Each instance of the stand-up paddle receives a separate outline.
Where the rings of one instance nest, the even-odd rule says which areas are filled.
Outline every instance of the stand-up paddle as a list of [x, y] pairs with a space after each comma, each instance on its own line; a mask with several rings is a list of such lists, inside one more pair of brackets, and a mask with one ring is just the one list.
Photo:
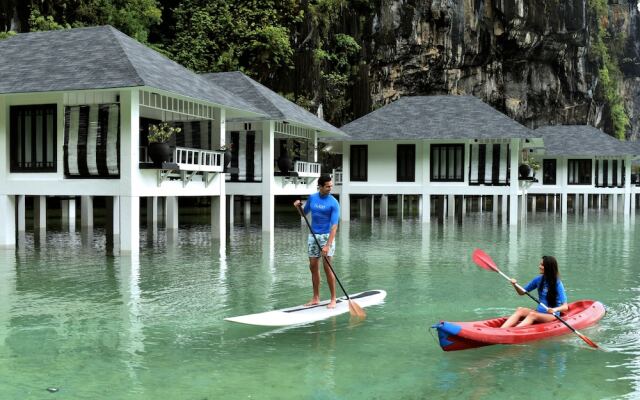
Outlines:
[[[323, 260], [329, 267], [340, 287], [345, 295], [348, 302], [350, 315], [355, 318], [362, 320], [366, 319], [366, 314], [364, 310], [354, 301], [351, 298], [340, 281], [326, 255], [322, 254]], [[304, 219], [314, 239], [316, 244], [322, 253], [322, 247], [319, 242], [303, 210], [301, 205], [298, 204], [296, 208], [297, 208], [300, 214]]]
[[[511, 279], [500, 270], [490, 256], [480, 249], [475, 249], [472, 255], [473, 262], [483, 269], [499, 273], [502, 277], [511, 282]], [[555, 314], [553, 314], [557, 320], [558, 320], [566, 326], [577, 335], [586, 343], [593, 348], [598, 348], [597, 344], [583, 334], [579, 332], [575, 329], [559, 316]], [[522, 288], [519, 284], [515, 283], [516, 287], [533, 300], [547, 310], [548, 307]]]

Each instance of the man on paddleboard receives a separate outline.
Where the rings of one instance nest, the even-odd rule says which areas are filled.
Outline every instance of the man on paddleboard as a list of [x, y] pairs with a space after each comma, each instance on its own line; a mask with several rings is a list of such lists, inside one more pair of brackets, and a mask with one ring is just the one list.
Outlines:
[[[333, 187], [333, 183], [330, 176], [324, 175], [318, 179], [318, 192], [311, 195], [304, 205], [303, 210], [304, 214], [312, 213], [311, 228], [321, 246], [319, 249], [311, 232], [308, 237], [308, 248], [309, 266], [312, 278], [313, 292], [313, 298], [304, 306], [310, 306], [320, 303], [320, 298], [319, 291], [320, 283], [319, 260], [321, 256], [324, 258], [323, 265], [328, 284], [331, 294], [331, 300], [327, 307], [332, 308], [336, 308], [336, 301], [335, 278], [329, 265], [335, 252], [335, 240], [338, 224], [340, 211], [338, 202], [330, 193]], [[294, 202], [294, 207], [298, 208], [301, 203], [300, 199]]]

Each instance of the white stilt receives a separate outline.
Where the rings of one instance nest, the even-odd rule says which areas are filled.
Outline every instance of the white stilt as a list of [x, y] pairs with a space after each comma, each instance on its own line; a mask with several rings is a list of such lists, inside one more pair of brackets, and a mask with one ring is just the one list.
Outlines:
[[81, 225], [84, 229], [84, 227], [93, 227], [93, 220], [94, 222], [93, 213], [93, 200], [92, 196], [81, 196]]
[[450, 217], [454, 217], [455, 215], [455, 195], [448, 195], [447, 198], [447, 216]]
[[588, 212], [589, 206], [588, 204], [589, 200], [589, 196], [586, 192], [583, 196], [584, 196], [583, 201], [583, 215], [586, 216]]
[[147, 197], [147, 211], [146, 215], [147, 223], [147, 228], [153, 231], [157, 231], [158, 225], [158, 197], [154, 196], [149, 196], [151, 197]]
[[508, 195], [501, 195], [502, 215], [502, 220], [506, 225], [508, 213]]
[[421, 214], [421, 222], [424, 223], [430, 223], [431, 207], [431, 196], [428, 194], [424, 194], [420, 197], [422, 197], [422, 201], [421, 203], [422, 207]]
[[618, 210], [618, 199], [616, 194], [611, 194], [610, 197], [612, 201], [612, 209], [614, 214], [616, 214]]
[[166, 230], [177, 230], [179, 226], [179, 215], [178, 198], [174, 196], [170, 196], [165, 198], [165, 204], [167, 213], [166, 224]]
[[[261, 198], [262, 232], [271, 232], [274, 230], [275, 212], [275, 191], [273, 178], [275, 170], [273, 161], [275, 157], [275, 151], [274, 147], [275, 139], [275, 121], [265, 121], [262, 125], [263, 134], [262, 147], [262, 175], [263, 177], [261, 185], [262, 199]], [[317, 156], [314, 152], [314, 161]]]
[[341, 220], [344, 221], [349, 221], [350, 219], [350, 195], [347, 193], [341, 193], [340, 196], [340, 208]]
[[403, 219], [404, 215], [404, 196], [405, 195], [401, 194], [398, 199], [398, 214], [401, 220]]
[[226, 241], [226, 226], [225, 222], [226, 208], [226, 197], [224, 193], [220, 196], [213, 196], [211, 199], [211, 221], [212, 237], [218, 239], [222, 242]]
[[115, 237], [120, 234], [120, 200], [118, 196], [113, 196], [106, 199], [107, 212], [106, 213], [106, 224], [107, 232]]
[[15, 222], [16, 208], [16, 197], [9, 195], [0, 195], [0, 216], [3, 216], [3, 220], [0, 224], [0, 248], [16, 248], [16, 226]]
[[247, 224], [250, 222], [251, 216], [251, 197], [249, 196], [244, 196], [243, 209], [244, 222]]
[[118, 206], [120, 218], [120, 250], [121, 254], [139, 254], [139, 246], [140, 206], [140, 198], [136, 196], [120, 196], [115, 198], [114, 202], [119, 202]]
[[229, 196], [228, 207], [228, 225], [231, 226], [234, 224], [234, 212], [235, 214], [234, 208], [235, 202], [235, 198], [234, 194]]
[[76, 198], [72, 198], [68, 200], [68, 228], [70, 232], [74, 232], [76, 227]]
[[17, 228], [18, 232], [26, 232], [26, 195], [16, 195], [17, 219]]
[[466, 217], [467, 200], [468, 199], [464, 196], [462, 196], [462, 207], [461, 205], [462, 211], [461, 209], [463, 218], [465, 215]]
[[47, 202], [46, 196], [36, 196], [34, 199], [34, 230], [42, 230], [42, 231], [46, 230], [46, 222], [47, 214], [46, 210]]
[[567, 214], [568, 204], [568, 194], [566, 193], [562, 193], [561, 196], [561, 214], [563, 219], [566, 218]]
[[537, 196], [533, 195], [531, 197], [531, 202], [532, 202], [531, 206], [531, 210], [534, 215], [536, 213], [537, 201]]

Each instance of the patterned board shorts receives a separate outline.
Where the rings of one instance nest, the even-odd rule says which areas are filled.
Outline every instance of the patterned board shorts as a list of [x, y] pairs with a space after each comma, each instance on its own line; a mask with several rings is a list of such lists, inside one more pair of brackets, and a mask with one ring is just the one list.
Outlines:
[[[321, 258], [321, 251], [318, 247], [316, 243], [312, 234], [308, 234], [308, 256], [311, 258]], [[325, 245], [330, 235], [329, 232], [325, 234], [316, 234], [319, 243], [323, 246]], [[328, 254], [329, 258], [333, 256], [335, 252], [335, 245], [336, 241], [334, 240], [330, 247]]]

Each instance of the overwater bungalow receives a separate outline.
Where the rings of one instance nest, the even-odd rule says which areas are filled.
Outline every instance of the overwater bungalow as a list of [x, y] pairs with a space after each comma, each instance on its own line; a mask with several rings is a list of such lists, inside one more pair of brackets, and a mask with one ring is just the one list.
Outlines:
[[242, 205], [245, 216], [251, 213], [251, 198], [261, 197], [262, 231], [272, 231], [274, 223], [274, 206], [275, 196], [292, 195], [309, 195], [317, 190], [317, 179], [321, 173], [328, 173], [332, 171], [321, 171], [321, 165], [318, 161], [318, 140], [325, 137], [345, 136], [340, 130], [240, 72], [203, 74], [205, 79], [233, 93], [262, 113], [264, 116], [227, 118], [226, 131], [226, 143], [231, 144], [232, 154], [230, 173], [226, 174], [226, 193], [229, 197], [230, 219], [229, 223], [233, 223], [233, 206], [237, 203]]
[[503, 213], [504, 220], [516, 225], [518, 218], [518, 200], [533, 179], [527, 177], [519, 178], [517, 171], [527, 150], [543, 146], [538, 134], [506, 116], [479, 99], [471, 96], [438, 96], [403, 97], [340, 128], [350, 137], [336, 142], [343, 155], [342, 169], [336, 172], [336, 191], [340, 197], [342, 221], [351, 217], [352, 202], [357, 203], [362, 214], [374, 214], [375, 199], [380, 198], [380, 215], [388, 213], [389, 197], [398, 199], [398, 211], [402, 213], [405, 197], [417, 199], [417, 208], [421, 221], [429, 223], [431, 215], [452, 217], [458, 211], [464, 213], [469, 198], [480, 202], [480, 207], [486, 207], [489, 201], [482, 205], [483, 200], [490, 200], [492, 211]]
[[[183, 196], [206, 196], [211, 198], [212, 237], [225, 238], [225, 180], [222, 151], [216, 151], [226, 143], [226, 119], [253, 120], [257, 117], [266, 117], [261, 111], [207, 79], [192, 72], [109, 26], [20, 34], [0, 42], [0, 152], [3, 161], [0, 165], [0, 246], [12, 247], [16, 245], [16, 232], [25, 231], [25, 196], [33, 197], [35, 229], [44, 229], [46, 225], [47, 197], [61, 197], [62, 213], [70, 225], [75, 222], [76, 197], [81, 197], [81, 225], [86, 227], [93, 225], [93, 197], [104, 197], [107, 205], [107, 227], [123, 253], [134, 252], [139, 248], [140, 200], [147, 197], [148, 220], [152, 223], [156, 222], [158, 198], [164, 198], [167, 229], [177, 229], [178, 213], [177, 198]], [[182, 132], [171, 140], [172, 158], [166, 162], [154, 165], [148, 162], [146, 151], [148, 126], [163, 121], [182, 128]]]
[[565, 216], [570, 205], [577, 214], [581, 209], [585, 214], [590, 208], [600, 209], [605, 207], [615, 212], [622, 211], [625, 216], [635, 209], [635, 199], [632, 195], [632, 160], [638, 153], [630, 143], [621, 141], [593, 127], [586, 125], [575, 125], [571, 126], [553, 126], [539, 127], [535, 132], [544, 140], [544, 148], [532, 149], [528, 157], [538, 159], [541, 169], [534, 182], [526, 190], [531, 199], [530, 210], [535, 211], [538, 207], [548, 210], [560, 210]]

